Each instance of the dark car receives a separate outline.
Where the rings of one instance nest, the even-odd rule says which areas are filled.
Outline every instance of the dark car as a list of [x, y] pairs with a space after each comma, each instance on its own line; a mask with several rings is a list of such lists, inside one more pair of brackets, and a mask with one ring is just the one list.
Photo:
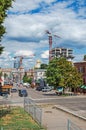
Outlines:
[[19, 90], [19, 96], [22, 97], [27, 97], [28, 95], [28, 94], [26, 89], [23, 89]]
[[11, 91], [11, 93], [13, 93], [17, 92], [17, 88], [12, 88]]
[[42, 91], [43, 88], [45, 88], [40, 86], [35, 89], [38, 91]]
[[0, 92], [0, 96], [8, 97], [9, 92], [7, 91], [2, 91], [4, 92]]

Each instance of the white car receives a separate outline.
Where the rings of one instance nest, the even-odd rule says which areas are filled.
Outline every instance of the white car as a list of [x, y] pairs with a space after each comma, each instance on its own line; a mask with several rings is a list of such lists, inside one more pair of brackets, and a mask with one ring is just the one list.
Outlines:
[[30, 84], [28, 83], [23, 83], [23, 86], [28, 88], [29, 86], [30, 88]]
[[45, 86], [42, 90], [42, 92], [48, 92], [52, 90], [52, 88], [48, 86], [46, 88]]

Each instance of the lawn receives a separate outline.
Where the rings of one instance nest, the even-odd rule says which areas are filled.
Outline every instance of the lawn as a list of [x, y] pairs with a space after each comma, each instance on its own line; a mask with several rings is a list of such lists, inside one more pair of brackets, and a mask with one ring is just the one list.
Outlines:
[[0, 108], [0, 128], [3, 127], [3, 130], [45, 130], [41, 128], [32, 118], [27, 112], [25, 112], [23, 108], [19, 107], [14, 107], [12, 108], [5, 108], [7, 109]]

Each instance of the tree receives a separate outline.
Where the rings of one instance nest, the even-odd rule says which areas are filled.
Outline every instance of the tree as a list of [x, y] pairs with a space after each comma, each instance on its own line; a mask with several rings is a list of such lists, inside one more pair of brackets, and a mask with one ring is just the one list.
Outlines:
[[59, 58], [55, 58], [51, 61], [50, 62], [47, 68], [46, 74], [48, 83], [54, 86], [55, 86], [55, 88], [58, 86], [63, 86], [65, 88], [69, 87], [70, 88], [75, 88], [81, 85], [83, 80], [82, 81], [82, 77], [81, 75], [78, 71], [72, 64], [72, 63], [66, 60], [65, 58], [61, 57]]
[[0, 72], [0, 79], [2, 75], [2, 72]]
[[6, 79], [8, 77], [7, 73], [4, 73], [4, 78]]
[[28, 81], [28, 77], [26, 72], [23, 78], [23, 81], [24, 83]]
[[46, 64], [41, 64], [40, 69], [46, 69], [48, 65]]
[[[5, 27], [3, 25], [4, 19], [5, 19], [7, 15], [7, 11], [9, 8], [10, 6], [11, 8], [12, 2], [14, 0], [0, 0], [0, 42], [3, 36], [6, 31], [5, 32]], [[0, 46], [0, 55], [3, 51], [4, 47]]]
[[86, 56], [85, 54], [83, 60], [86, 61]]
[[23, 82], [26, 83], [27, 83], [27, 82], [31, 84], [32, 80], [32, 79], [27, 76], [27, 74], [26, 72], [23, 78]]
[[1, 55], [4, 49], [4, 48], [1, 44], [0, 46], [0, 55]]

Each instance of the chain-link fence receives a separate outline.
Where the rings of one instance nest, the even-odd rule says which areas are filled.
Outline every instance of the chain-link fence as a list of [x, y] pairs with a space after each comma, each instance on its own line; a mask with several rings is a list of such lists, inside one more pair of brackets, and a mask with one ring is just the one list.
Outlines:
[[[41, 108], [37, 105], [36, 104], [34, 101], [29, 98], [25, 97], [27, 98], [24, 98], [24, 105], [23, 104], [19, 106], [24, 106], [24, 109], [24, 110], [30, 114], [31, 114], [31, 115], [35, 121], [36, 120], [40, 125], [41, 127], [42, 125], [42, 115], [43, 117], [42, 112], [42, 108]], [[8, 100], [5, 100], [1, 103], [5, 105], [1, 105], [1, 106], [6, 108], [5, 109], [3, 108], [0, 112], [0, 118], [7, 113], [9, 113], [11, 111], [11, 107], [16, 106], [16, 104], [19, 105], [17, 104], [21, 104], [21, 102], [19, 102], [15, 104]], [[61, 126], [56, 126], [57, 128], [54, 129], [60, 130], [83, 130], [81, 128], [71, 121], [69, 119], [66, 127], [66, 123], [63, 127], [63, 123]], [[23, 126], [22, 128], [22, 124], [21, 126], [13, 126], [12, 125], [12, 130], [44, 130], [43, 128], [29, 128], [31, 127], [25, 128], [27, 126]], [[0, 126], [0, 130], [11, 130], [10, 127], [11, 129], [10, 125], [9, 127], [6, 127], [2, 125]], [[51, 128], [51, 130], [52, 130], [55, 128]], [[45, 127], [47, 128], [46, 125]]]
[[83, 130], [81, 128], [74, 123], [72, 121], [68, 120], [68, 130]]
[[[22, 103], [20, 102], [17, 103], [16, 101], [16, 104], [11, 102], [10, 100], [5, 100], [1, 101], [0, 110], [0, 130], [46, 130], [40, 125], [41, 123], [41, 117], [42, 117], [40, 113], [42, 113], [41, 110], [42, 109], [36, 108], [37, 107], [33, 105], [35, 104], [30, 100], [29, 101], [25, 99], [23, 104], [20, 106], [21, 105], [15, 106], [19, 103], [20, 104]], [[15, 110], [16, 110], [16, 108], [20, 108], [21, 113], [22, 113], [24, 119], [25, 115], [25, 113], [28, 112], [36, 121], [40, 123], [39, 125], [35, 126], [34, 124], [32, 125], [27, 124], [27, 119], [26, 122], [23, 123], [19, 125], [18, 122], [18, 120], [17, 120], [19, 117], [16, 116], [16, 118], [14, 121], [16, 122], [15, 125], [14, 125], [10, 123], [9, 124], [9, 125], [4, 124], [4, 125], [1, 123], [3, 119], [4, 115], [6, 117], [8, 117], [8, 121], [9, 123], [9, 119], [10, 117], [6, 115], [10, 115], [8, 114], [12, 113], [13, 108]], [[21, 108], [21, 106], [24, 106], [25, 109]], [[22, 118], [20, 118], [20, 120], [21, 122]], [[28, 103], [30, 104], [27, 104]]]
[[30, 115], [31, 113], [31, 115], [35, 121], [36, 120], [41, 126], [42, 122], [42, 109], [37, 105], [29, 98], [25, 98], [24, 101], [24, 110], [28, 112]]

